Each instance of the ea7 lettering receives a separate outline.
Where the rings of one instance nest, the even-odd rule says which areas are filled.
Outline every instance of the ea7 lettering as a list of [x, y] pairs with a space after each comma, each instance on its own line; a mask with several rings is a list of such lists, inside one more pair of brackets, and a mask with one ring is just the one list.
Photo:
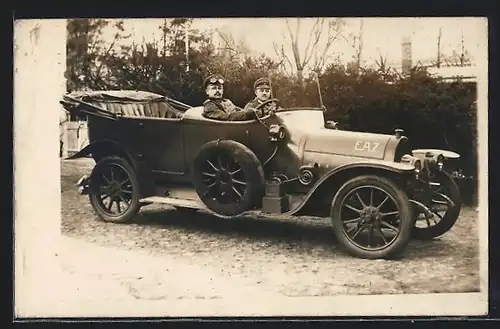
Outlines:
[[357, 151], [366, 151], [372, 153], [370, 152], [375, 152], [378, 147], [380, 143], [376, 142], [364, 141], [356, 141], [354, 149]]

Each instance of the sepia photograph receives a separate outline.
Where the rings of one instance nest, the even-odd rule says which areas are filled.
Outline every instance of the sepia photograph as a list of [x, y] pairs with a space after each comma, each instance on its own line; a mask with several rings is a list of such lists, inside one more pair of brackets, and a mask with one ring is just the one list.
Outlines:
[[485, 17], [336, 17], [176, 18], [83, 18], [18, 20], [14, 27], [14, 262], [15, 318], [275, 316], [459, 316], [488, 314], [488, 23]]

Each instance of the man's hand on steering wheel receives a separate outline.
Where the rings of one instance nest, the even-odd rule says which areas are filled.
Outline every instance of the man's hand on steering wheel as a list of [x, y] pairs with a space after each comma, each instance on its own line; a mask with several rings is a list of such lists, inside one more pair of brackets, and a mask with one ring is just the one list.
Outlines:
[[[257, 110], [261, 110], [262, 115], [264, 116], [267, 114], [273, 114], [276, 109], [278, 108], [279, 104], [279, 100], [274, 98], [273, 99], [269, 99], [263, 102], [257, 106], [256, 107], [255, 109]], [[274, 105], [273, 109], [265, 111], [263, 108], [263, 107], [268, 104], [272, 104]]]

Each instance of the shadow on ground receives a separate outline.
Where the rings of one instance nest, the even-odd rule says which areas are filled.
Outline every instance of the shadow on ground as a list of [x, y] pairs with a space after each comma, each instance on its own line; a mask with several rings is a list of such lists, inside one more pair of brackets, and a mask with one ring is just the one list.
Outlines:
[[205, 213], [199, 211], [187, 212], [166, 208], [155, 210], [142, 210], [137, 216], [135, 220], [137, 224], [161, 227], [166, 228], [170, 227], [181, 228], [189, 231], [212, 234], [242, 237], [257, 239], [269, 239], [285, 241], [301, 241], [305, 239], [310, 239], [321, 245], [332, 245], [336, 244], [334, 236], [328, 220], [296, 218], [282, 219], [277, 219], [269, 217], [245, 217], [229, 219], [224, 219]]
[[[180, 211], [166, 207], [162, 209], [142, 209], [135, 219], [135, 225], [147, 226], [152, 228], [173, 229], [210, 236], [237, 239], [252, 243], [259, 242], [295, 250], [300, 253], [305, 252], [310, 248], [317, 247], [331, 251], [338, 248], [338, 244], [328, 219], [323, 219], [304, 217], [274, 218], [269, 216], [245, 217], [230, 219], [224, 219], [199, 211]], [[411, 240], [406, 254], [410, 254], [413, 258], [428, 257], [430, 251], [434, 256], [449, 255], [453, 249], [451, 244], [446, 239], [438, 238], [430, 241]]]

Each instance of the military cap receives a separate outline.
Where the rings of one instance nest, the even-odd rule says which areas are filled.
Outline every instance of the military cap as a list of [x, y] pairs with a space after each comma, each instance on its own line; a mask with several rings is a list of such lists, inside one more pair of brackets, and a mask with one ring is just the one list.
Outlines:
[[217, 83], [223, 85], [224, 83], [224, 79], [222, 75], [218, 74], [212, 74], [205, 79], [204, 83], [204, 87], [206, 87], [210, 84], [215, 84]]
[[264, 77], [257, 79], [254, 84], [254, 90], [258, 88], [259, 87], [265, 87], [270, 88], [270, 80], [267, 78]]

